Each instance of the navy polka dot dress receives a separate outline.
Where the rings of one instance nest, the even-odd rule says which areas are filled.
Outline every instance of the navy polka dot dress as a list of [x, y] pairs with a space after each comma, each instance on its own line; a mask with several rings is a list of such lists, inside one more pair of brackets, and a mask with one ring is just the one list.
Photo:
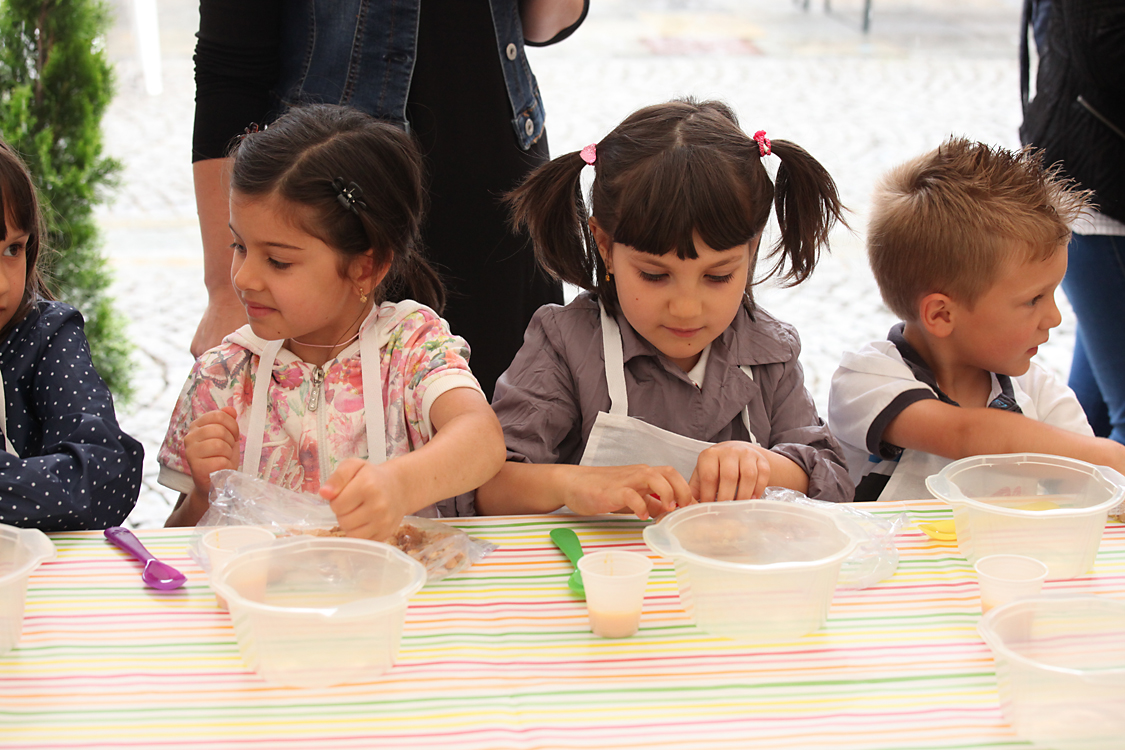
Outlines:
[[49, 531], [99, 529], [121, 523], [136, 504], [141, 482], [143, 451], [141, 444], [118, 427], [110, 392], [93, 367], [80, 313], [64, 303], [42, 301], [0, 344], [0, 366], [6, 403], [6, 425], [0, 425], [18, 456], [3, 450], [4, 441], [0, 439], [0, 523]]

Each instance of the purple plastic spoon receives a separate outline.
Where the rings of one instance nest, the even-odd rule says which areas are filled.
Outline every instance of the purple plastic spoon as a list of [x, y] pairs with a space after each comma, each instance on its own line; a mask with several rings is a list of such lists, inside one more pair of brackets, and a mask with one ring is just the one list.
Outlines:
[[157, 559], [149, 552], [132, 532], [122, 527], [110, 527], [105, 530], [104, 535], [113, 544], [144, 563], [144, 567], [141, 575], [142, 579], [147, 586], [160, 590], [171, 590], [181, 587], [187, 580], [183, 574], [171, 566]]

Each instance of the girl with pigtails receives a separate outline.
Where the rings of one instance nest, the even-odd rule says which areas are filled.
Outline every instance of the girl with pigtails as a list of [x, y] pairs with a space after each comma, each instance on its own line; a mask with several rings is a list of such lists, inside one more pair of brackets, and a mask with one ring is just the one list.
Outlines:
[[[508, 459], [500, 473], [476, 492], [478, 513], [549, 513], [565, 507], [578, 514], [630, 511], [644, 519], [691, 503], [759, 497], [767, 486], [784, 486], [823, 500], [850, 501], [854, 492], [841, 452], [804, 386], [796, 331], [754, 304], [752, 285], [776, 275], [792, 286], [809, 277], [842, 209], [833, 180], [819, 163], [796, 144], [745, 134], [726, 104], [685, 100], [647, 107], [631, 115], [600, 142], [543, 165], [509, 196], [516, 224], [529, 229], [540, 262], [551, 274], [584, 290], [571, 304], [541, 307], [530, 324], [521, 350], [497, 384], [493, 406], [504, 430]], [[768, 252], [769, 272], [755, 281], [753, 273], [771, 206], [775, 209], [781, 237]], [[588, 214], [579, 179], [586, 167], [595, 169]], [[772, 153], [780, 159], [775, 186], [761, 162]]]

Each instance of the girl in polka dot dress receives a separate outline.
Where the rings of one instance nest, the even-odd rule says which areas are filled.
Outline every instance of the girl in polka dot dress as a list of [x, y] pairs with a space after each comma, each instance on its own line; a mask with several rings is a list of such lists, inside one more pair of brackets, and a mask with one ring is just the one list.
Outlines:
[[0, 523], [49, 531], [96, 529], [121, 523], [135, 505], [141, 484], [143, 446], [118, 427], [110, 392], [93, 367], [80, 313], [71, 306], [52, 300], [37, 267], [42, 233], [41, 217], [32, 178], [21, 160], [8, 145], [0, 141], [0, 236], [4, 237], [0, 259], [0, 423], [3, 433], [0, 455]]
[[[232, 149], [230, 223], [233, 239], [232, 281], [250, 322], [198, 359], [176, 406], [160, 456], [162, 483], [183, 493], [168, 525], [196, 524], [208, 507], [210, 476], [216, 470], [237, 469], [288, 489], [319, 494], [329, 501], [341, 528], [348, 536], [387, 539], [406, 515], [457, 515], [473, 511], [453, 498], [480, 485], [498, 471], [506, 456], [499, 424], [468, 367], [468, 347], [438, 315], [445, 298], [439, 280], [416, 250], [423, 200], [420, 157], [407, 133], [347, 107], [315, 105], [291, 110], [266, 130], [246, 134]], [[405, 292], [416, 299], [384, 301]]]

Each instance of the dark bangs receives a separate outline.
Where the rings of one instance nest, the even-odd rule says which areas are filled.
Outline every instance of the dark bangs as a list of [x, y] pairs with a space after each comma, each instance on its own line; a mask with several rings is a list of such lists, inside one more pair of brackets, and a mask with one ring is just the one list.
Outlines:
[[[747, 243], [762, 230], [769, 216], [771, 199], [751, 201], [752, 190], [749, 184], [753, 168], [762, 169], [755, 157], [752, 165], [740, 163], [710, 147], [699, 148], [684, 144], [648, 159], [621, 176], [621, 186], [617, 203], [618, 214], [613, 233], [614, 241], [653, 255], [662, 255], [674, 250], [680, 259], [697, 258], [694, 239], [695, 232], [711, 249], [724, 250]], [[601, 216], [595, 206], [595, 216]]]
[[591, 194], [593, 213], [618, 242], [657, 256], [674, 250], [681, 259], [696, 259], [693, 233], [697, 232], [708, 246], [721, 251], [749, 242], [767, 224], [774, 188], [761, 162], [757, 144], [740, 129], [734, 113], [723, 103], [685, 100], [643, 109], [626, 120], [599, 145], [599, 173]]
[[35, 193], [29, 178], [19, 164], [15, 162], [10, 154], [4, 153], [0, 161], [0, 204], [4, 208], [0, 213], [0, 235], [6, 237], [9, 230], [9, 222], [13, 222], [15, 229], [32, 235], [28, 242], [38, 239], [38, 216]]

